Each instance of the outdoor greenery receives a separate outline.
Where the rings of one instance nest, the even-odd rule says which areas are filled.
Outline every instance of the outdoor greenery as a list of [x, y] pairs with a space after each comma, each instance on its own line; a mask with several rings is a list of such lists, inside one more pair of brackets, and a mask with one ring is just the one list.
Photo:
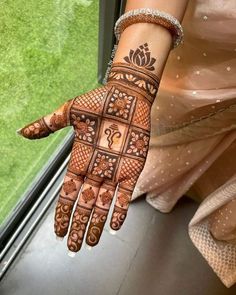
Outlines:
[[99, 1], [79, 0], [68, 0], [40, 1], [30, 0], [26, 1], [16, 0], [9, 0], [0, 2], [0, 36], [1, 40], [0, 55], [0, 90], [1, 95], [0, 102], [0, 156], [0, 224], [4, 221], [40, 170], [45, 164], [66, 135], [70, 127], [53, 134], [47, 138], [31, 141], [16, 135], [16, 130], [46, 114], [50, 113], [65, 101], [78, 95], [86, 92], [98, 86], [97, 79], [98, 22], [98, 15]]

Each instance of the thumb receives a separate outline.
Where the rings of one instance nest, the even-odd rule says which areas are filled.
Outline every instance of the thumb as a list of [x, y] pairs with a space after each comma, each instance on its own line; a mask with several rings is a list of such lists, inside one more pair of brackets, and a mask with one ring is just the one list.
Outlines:
[[17, 134], [21, 135], [26, 138], [31, 139], [39, 139], [45, 137], [46, 137], [50, 134], [69, 125], [70, 125], [70, 109], [74, 99], [70, 99], [53, 112], [52, 113], [42, 117], [30, 123], [22, 128], [17, 130]]

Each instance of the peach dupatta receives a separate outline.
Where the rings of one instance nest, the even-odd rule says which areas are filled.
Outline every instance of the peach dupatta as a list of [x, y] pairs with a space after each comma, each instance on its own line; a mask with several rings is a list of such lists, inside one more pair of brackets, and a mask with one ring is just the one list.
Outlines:
[[236, 198], [236, 55], [236, 1], [210, 0], [190, 0], [182, 23], [185, 35], [184, 42], [170, 53], [161, 81], [158, 95], [152, 109], [152, 134], [150, 142], [150, 148], [145, 166], [137, 183], [133, 198], [134, 199], [145, 193], [147, 202], [154, 207], [162, 212], [170, 212], [176, 203], [183, 195], [187, 195], [201, 202], [198, 209], [189, 224], [189, 235], [193, 243], [207, 261], [226, 287], [232, 286], [236, 281], [236, 217], [236, 207], [234, 202]]

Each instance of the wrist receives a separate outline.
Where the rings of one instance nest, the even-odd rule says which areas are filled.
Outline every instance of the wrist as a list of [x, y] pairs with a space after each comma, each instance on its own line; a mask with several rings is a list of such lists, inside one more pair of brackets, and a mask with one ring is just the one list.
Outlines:
[[153, 64], [154, 68], [153, 73], [157, 75], [160, 79], [163, 72], [172, 44], [172, 37], [169, 31], [165, 28], [163, 26], [151, 23], [136, 23], [127, 27], [122, 33], [117, 48], [116, 53], [113, 59], [113, 62], [124, 62], [124, 56], [127, 56], [132, 48], [133, 49], [137, 48], [142, 44], [148, 43], [148, 48], [151, 53], [152, 57], [157, 61]]
[[[146, 58], [146, 65], [144, 62], [142, 66], [137, 66], [134, 59], [132, 63], [132, 58], [128, 57], [130, 58], [130, 63], [126, 62], [113, 62], [107, 81], [107, 84], [116, 84], [124, 86], [140, 94], [148, 100], [152, 104], [157, 94], [159, 86], [160, 81], [159, 77], [154, 74], [150, 71], [144, 68], [146, 67], [153, 67]], [[139, 58], [136, 59], [139, 60]]]

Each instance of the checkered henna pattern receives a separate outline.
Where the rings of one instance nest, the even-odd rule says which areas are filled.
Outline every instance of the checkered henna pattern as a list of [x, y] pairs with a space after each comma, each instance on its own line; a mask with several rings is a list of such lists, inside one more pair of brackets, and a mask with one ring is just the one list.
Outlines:
[[113, 199], [115, 198], [110, 227], [114, 230], [119, 230], [126, 218], [133, 191], [139, 176], [144, 167], [148, 151], [150, 136], [151, 122], [150, 117], [152, 104], [157, 94], [160, 80], [153, 72], [156, 59], [152, 57], [147, 43], [141, 45], [135, 50], [131, 49], [128, 55], [124, 57], [124, 62], [113, 63], [106, 85], [97, 88], [67, 101], [54, 112], [41, 118], [22, 128], [18, 133], [29, 139], [39, 139], [67, 126], [73, 126], [74, 132], [74, 141], [67, 170], [55, 209], [54, 230], [57, 236], [64, 237], [68, 232], [67, 246], [70, 251], [76, 252], [80, 250], [86, 234], [86, 243], [91, 246], [97, 245], [101, 237]]

